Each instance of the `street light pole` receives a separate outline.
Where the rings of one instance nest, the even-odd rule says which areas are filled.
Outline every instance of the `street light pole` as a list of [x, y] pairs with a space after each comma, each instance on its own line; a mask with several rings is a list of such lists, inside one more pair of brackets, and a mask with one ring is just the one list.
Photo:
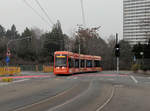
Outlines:
[[142, 57], [142, 65], [144, 65], [144, 52], [140, 52], [140, 54]]
[[80, 58], [81, 50], [81, 46], [80, 41], [81, 43], [80, 38], [80, 34], [79, 36], [79, 70], [80, 68]]

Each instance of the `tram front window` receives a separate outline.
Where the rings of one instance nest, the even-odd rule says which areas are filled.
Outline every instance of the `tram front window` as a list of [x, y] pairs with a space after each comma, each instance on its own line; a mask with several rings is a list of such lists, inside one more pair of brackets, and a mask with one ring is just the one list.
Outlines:
[[55, 67], [67, 67], [67, 56], [65, 55], [56, 55], [55, 58]]

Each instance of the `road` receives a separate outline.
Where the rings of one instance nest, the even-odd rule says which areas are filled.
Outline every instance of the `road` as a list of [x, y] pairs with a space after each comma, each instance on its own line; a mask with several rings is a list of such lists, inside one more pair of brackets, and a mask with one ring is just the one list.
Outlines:
[[[67, 76], [54, 76], [53, 74], [49, 74], [49, 77], [43, 76], [48, 74], [39, 73], [39, 78], [34, 78], [31, 76], [31, 78], [17, 79], [17, 81], [10, 83], [0, 83], [0, 111], [149, 111], [150, 109], [150, 77], [133, 74], [130, 72], [126, 72], [126, 71], [118, 73], [109, 71], [103, 71], [105, 72], [94, 73], [90, 73], [82, 74]], [[34, 75], [37, 73], [27, 74], [29, 75]]]

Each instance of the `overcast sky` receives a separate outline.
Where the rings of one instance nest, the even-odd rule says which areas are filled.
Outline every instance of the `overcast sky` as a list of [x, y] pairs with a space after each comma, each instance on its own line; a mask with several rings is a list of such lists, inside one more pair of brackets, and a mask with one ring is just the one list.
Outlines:
[[[99, 26], [101, 26], [101, 28], [100, 32], [99, 32], [104, 39], [112, 34], [115, 34], [117, 31], [122, 38], [122, 32], [123, 18], [122, 20], [123, 14], [123, 6], [122, 0], [83, 0], [84, 2], [85, 13], [86, 23], [88, 27]], [[50, 25], [46, 23], [33, 11], [22, 1], [24, 0], [0, 0], [0, 24], [4, 26], [6, 29], [10, 28], [12, 24], [15, 24], [18, 30], [21, 32], [23, 31], [25, 27], [31, 27], [29, 28], [37, 27], [45, 31], [49, 30], [51, 27]], [[56, 23], [57, 19], [59, 19], [61, 23], [64, 33], [70, 34], [77, 26], [77, 24], [82, 24], [82, 15], [81, 11], [80, 0], [39, 0], [39, 1], [43, 7], [48, 13], [48, 14], [53, 22]], [[35, 0], [27, 0], [32, 6], [36, 10], [43, 16], [45, 15], [43, 13], [35, 2]]]

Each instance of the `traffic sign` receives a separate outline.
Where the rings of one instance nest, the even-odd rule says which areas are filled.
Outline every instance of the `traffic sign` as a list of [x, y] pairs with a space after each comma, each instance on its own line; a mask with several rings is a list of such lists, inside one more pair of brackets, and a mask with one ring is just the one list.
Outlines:
[[7, 56], [5, 60], [7, 64], [10, 62], [10, 58]]
[[7, 49], [6, 57], [7, 56], [11, 56], [10, 49]]
[[135, 63], [136, 61], [136, 56], [134, 56], [134, 58], [133, 59]]

